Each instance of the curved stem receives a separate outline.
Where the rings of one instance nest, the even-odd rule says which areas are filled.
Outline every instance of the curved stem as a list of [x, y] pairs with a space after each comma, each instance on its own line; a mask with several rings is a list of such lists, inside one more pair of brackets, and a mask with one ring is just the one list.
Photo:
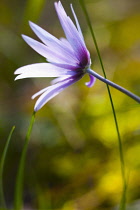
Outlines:
[[11, 130], [5, 145], [4, 150], [2, 154], [2, 156], [0, 162], [0, 210], [1, 208], [6, 209], [6, 204], [4, 196], [3, 187], [3, 173], [5, 162], [6, 157], [9, 145], [11, 138], [12, 135], [15, 128], [15, 126], [13, 126]]
[[113, 87], [127, 95], [139, 103], [140, 103], [140, 97], [136, 95], [122, 87], [103, 77], [94, 71], [90, 69], [88, 69], [87, 72], [88, 73], [92, 75], [103, 82]]
[[[126, 185], [125, 168], [124, 159], [122, 143], [120, 134], [119, 129], [117, 118], [113, 101], [111, 94], [110, 89], [108, 84], [106, 84], [108, 93], [110, 100], [111, 105], [114, 118], [115, 126], [116, 126], [116, 130], [118, 138], [119, 153], [120, 157], [121, 171], [122, 176], [123, 188], [122, 196], [119, 209], [121, 210], [125, 210], [126, 208], [126, 189], [127, 185]], [[79, 0], [84, 13], [92, 36], [93, 40], [98, 56], [101, 66], [105, 79], [106, 79], [106, 75], [104, 67], [100, 53], [96, 39], [91, 23], [88, 13], [85, 6], [84, 0]], [[92, 72], [88, 70], [91, 74]], [[95, 77], [95, 74], [94, 75]], [[98, 78], [99, 80], [99, 77]]]
[[16, 184], [14, 205], [14, 210], [18, 210], [21, 209], [22, 205], [22, 199], [23, 187], [24, 171], [25, 167], [25, 163], [27, 151], [29, 141], [31, 133], [35, 119], [35, 113], [37, 112], [33, 112], [29, 127], [26, 135], [25, 141], [23, 146], [23, 150], [22, 151], [20, 160], [19, 167], [17, 175]]

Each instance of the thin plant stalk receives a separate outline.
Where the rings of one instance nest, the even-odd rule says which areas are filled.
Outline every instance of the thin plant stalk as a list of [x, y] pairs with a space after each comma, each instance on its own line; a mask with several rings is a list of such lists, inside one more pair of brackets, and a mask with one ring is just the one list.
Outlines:
[[26, 136], [22, 151], [20, 160], [19, 165], [18, 174], [17, 172], [16, 186], [15, 191], [14, 206], [14, 210], [20, 210], [22, 206], [23, 202], [23, 188], [24, 174], [25, 164], [27, 151], [28, 145], [30, 138], [31, 132], [34, 124], [35, 118], [35, 112], [33, 112], [30, 123]]
[[94, 71], [90, 69], [87, 69], [86, 72], [92, 75], [98, 79], [111, 86], [125, 94], [133, 99], [139, 103], [140, 103], [140, 97], [136, 95], [122, 87], [115, 83], [114, 83], [106, 78], [103, 77]]
[[6, 157], [9, 145], [11, 138], [12, 135], [15, 128], [15, 126], [13, 126], [7, 139], [4, 149], [4, 151], [3, 151], [0, 163], [0, 208], [5, 208], [6, 210], [6, 204], [4, 196], [3, 187], [3, 173], [5, 162]]
[[[119, 151], [121, 167], [122, 180], [123, 184], [123, 189], [122, 196], [119, 209], [121, 210], [125, 210], [126, 208], [126, 188], [127, 188], [125, 172], [125, 165], [123, 151], [122, 143], [120, 134], [119, 129], [118, 123], [114, 106], [113, 100], [111, 94], [110, 89], [108, 84], [106, 84], [109, 97], [112, 109], [115, 125], [118, 138]], [[104, 67], [100, 53], [96, 39], [93, 29], [91, 24], [90, 19], [85, 6], [84, 0], [79, 0], [84, 13], [92, 36], [95, 46], [99, 59], [101, 66], [105, 79], [107, 79]]]

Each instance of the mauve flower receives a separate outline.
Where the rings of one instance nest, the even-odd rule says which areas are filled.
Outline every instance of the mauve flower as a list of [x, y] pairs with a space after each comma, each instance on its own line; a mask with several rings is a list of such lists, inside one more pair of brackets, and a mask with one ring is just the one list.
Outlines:
[[[35, 24], [29, 21], [30, 26], [34, 32], [42, 42], [41, 43], [27, 36], [23, 35], [22, 36], [29, 46], [33, 48], [37, 52], [41, 55], [45, 57], [49, 63], [39, 63], [28, 65], [21, 67], [14, 72], [19, 75], [14, 80], [26, 78], [43, 77], [58, 77], [52, 80], [52, 85], [48, 87], [43, 89], [32, 96], [32, 100], [37, 96], [41, 95], [37, 101], [33, 110], [37, 111], [43, 106], [51, 99], [62, 91], [67, 87], [78, 81], [80, 79], [86, 74], [86, 70], [89, 69], [91, 64], [89, 51], [87, 50], [81, 30], [78, 20], [71, 4], [71, 9], [76, 23], [76, 27], [71, 19], [67, 15], [60, 1], [54, 3], [56, 11], [62, 27], [64, 31], [66, 38], [58, 39], [46, 31]], [[95, 81], [95, 77], [89, 74], [90, 78], [90, 82], [85, 83], [89, 88], [93, 85]]]

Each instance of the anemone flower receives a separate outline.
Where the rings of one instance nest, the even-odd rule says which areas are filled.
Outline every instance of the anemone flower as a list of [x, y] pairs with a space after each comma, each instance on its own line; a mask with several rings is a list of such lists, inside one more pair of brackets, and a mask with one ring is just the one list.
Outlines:
[[[70, 5], [75, 21], [76, 27], [70, 18], [66, 13], [60, 1], [54, 3], [57, 14], [60, 22], [65, 34], [66, 38], [62, 38], [58, 39], [40, 27], [33, 23], [29, 22], [30, 27], [42, 42], [41, 43], [27, 36], [23, 35], [22, 36], [26, 43], [36, 51], [36, 52], [45, 57], [48, 62], [44, 63], [37, 63], [28, 65], [21, 67], [14, 72], [19, 75], [14, 79], [16, 80], [25, 78], [46, 77], [57, 77], [51, 81], [51, 85], [43, 89], [32, 96], [32, 100], [37, 96], [42, 95], [38, 99], [35, 105], [34, 110], [36, 112], [45, 105], [48, 101], [61, 92], [66, 88], [81, 79], [85, 74], [87, 69], [89, 69], [91, 64], [90, 56], [89, 52], [86, 47], [85, 42], [81, 30], [78, 20], [74, 11], [72, 5]], [[93, 85], [95, 81], [95, 77], [89, 74], [90, 82], [85, 83], [89, 88]]]

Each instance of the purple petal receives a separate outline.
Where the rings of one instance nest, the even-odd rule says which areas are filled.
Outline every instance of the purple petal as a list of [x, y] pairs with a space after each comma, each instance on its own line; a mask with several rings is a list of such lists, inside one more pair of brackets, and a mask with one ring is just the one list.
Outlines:
[[30, 26], [34, 32], [39, 38], [43, 42], [49, 47], [51, 48], [49, 49], [55, 49], [54, 52], [56, 51], [56, 52], [61, 54], [62, 55], [63, 53], [63, 56], [69, 58], [73, 63], [77, 62], [77, 60], [75, 56], [74, 55], [73, 49], [72, 49], [70, 45], [63, 45], [63, 42], [52, 35], [37, 25], [33, 23], [31, 21], [29, 22]]
[[33, 99], [42, 94], [49, 89], [50, 85], [49, 87], [47, 87], [39, 91], [32, 96], [31, 99]]
[[56, 11], [57, 13], [61, 24], [67, 38], [73, 49], [75, 53], [75, 55], [83, 66], [84, 66], [88, 65], [89, 61], [89, 53], [81, 36], [77, 30], [75, 26], [71, 20], [67, 15], [60, 1], [57, 4], [55, 1], [55, 5]]
[[79, 76], [67, 78], [68, 79], [61, 81], [63, 82], [58, 83], [47, 88], [47, 89], [39, 98], [36, 103], [34, 108], [35, 112], [36, 112], [40, 109], [51, 99], [57, 95], [61, 92], [66, 88], [76, 82], [80, 79], [81, 79], [82, 76], [80, 74]]
[[69, 76], [62, 76], [57, 78], [56, 78], [51, 81], [51, 85], [53, 85], [59, 82], [61, 82], [69, 78]]
[[90, 80], [90, 81], [85, 83], [86, 86], [91, 87], [93, 86], [96, 80], [96, 78], [94, 76], [90, 75], [89, 74]]
[[80, 71], [81, 67], [77, 64], [75, 66], [70, 64], [57, 63], [51, 62], [51, 64], [52, 64], [59, 67], [66, 69], [68, 69], [72, 71], [75, 71], [79, 69]]
[[42, 40], [47, 46], [49, 42], [56, 42], [54, 43], [59, 44], [59, 40], [54, 36], [48, 32], [41, 28], [41, 27], [30, 21], [29, 20], [29, 24], [31, 28], [34, 32], [40, 39], [41, 40]]
[[62, 37], [61, 36], [60, 40], [63, 45], [63, 46], [71, 48], [73, 52], [74, 52], [70, 44], [66, 38]]
[[75, 12], [71, 3], [70, 7], [71, 5], [71, 9], [75, 20], [78, 31], [80, 35], [84, 42], [84, 39], [81, 29], [80, 25]]
[[62, 63], [68, 63], [69, 65], [70, 60], [68, 56], [62, 54], [55, 49], [55, 47], [52, 49], [49, 48], [45, 45], [27, 36], [23, 35], [22, 36], [23, 38], [30, 47], [31, 47], [37, 52], [41, 55], [45, 57], [49, 62]]
[[46, 63], [39, 63], [35, 64], [28, 65], [21, 67], [15, 71], [15, 74], [21, 74], [19, 75], [15, 78], [15, 80], [20, 79], [26, 78], [43, 77], [57, 77], [64, 76], [68, 75], [66, 76], [71, 76], [77, 74], [75, 71], [73, 71], [61, 68], [53, 65], [54, 64]]

